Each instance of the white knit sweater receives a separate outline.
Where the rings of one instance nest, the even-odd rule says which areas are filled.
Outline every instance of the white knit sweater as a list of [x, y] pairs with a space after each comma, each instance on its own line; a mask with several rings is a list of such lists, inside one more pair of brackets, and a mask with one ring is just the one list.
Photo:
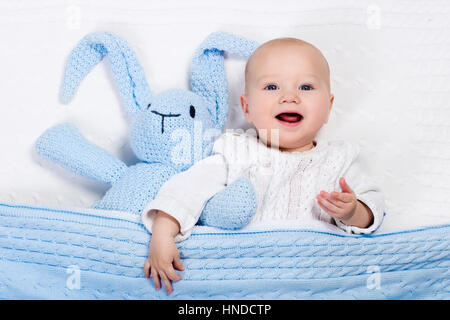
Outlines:
[[[243, 176], [248, 178], [253, 185], [257, 200], [257, 211], [250, 224], [280, 220], [294, 220], [306, 223], [313, 220], [334, 224], [349, 233], [370, 233], [377, 229], [383, 220], [384, 212], [384, 199], [379, 189], [364, 173], [359, 163], [359, 149], [358, 145], [343, 141], [316, 141], [316, 146], [311, 150], [300, 152], [285, 152], [275, 148], [268, 147], [257, 139], [255, 135], [245, 133], [241, 134], [226, 132], [219, 137], [214, 144], [213, 155], [198, 162], [189, 169], [172, 177], [163, 185], [155, 199], [148, 204], [142, 213], [142, 220], [147, 229], [151, 231], [155, 210], [161, 210], [173, 216], [180, 224], [180, 234], [174, 239], [178, 241], [186, 239], [197, 221], [208, 199], [238, 178]], [[365, 203], [374, 214], [374, 223], [366, 229], [348, 226], [328, 215], [317, 203], [316, 195], [322, 190], [329, 192], [334, 191], [341, 192], [338, 180], [343, 176], [360, 201]]]

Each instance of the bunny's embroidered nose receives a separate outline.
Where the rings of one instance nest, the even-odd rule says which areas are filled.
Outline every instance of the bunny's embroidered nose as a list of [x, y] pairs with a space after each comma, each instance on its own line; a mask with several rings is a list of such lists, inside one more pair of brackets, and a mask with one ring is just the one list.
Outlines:
[[158, 112], [154, 110], [150, 111], [155, 114], [160, 115], [162, 117], [161, 124], [161, 133], [164, 133], [164, 118], [167, 117], [177, 117], [181, 115], [182, 114], [170, 114], [172, 113], [167, 114], [163, 114]]

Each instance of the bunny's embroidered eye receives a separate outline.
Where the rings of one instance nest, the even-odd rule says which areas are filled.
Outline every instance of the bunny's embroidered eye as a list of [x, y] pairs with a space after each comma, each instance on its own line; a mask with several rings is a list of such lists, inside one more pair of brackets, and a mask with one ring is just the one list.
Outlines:
[[193, 118], [195, 118], [195, 107], [192, 105], [190, 105], [190, 109], [189, 113], [190, 111], [190, 116]]
[[149, 103], [147, 107], [147, 109], [149, 109], [151, 105], [151, 103]]

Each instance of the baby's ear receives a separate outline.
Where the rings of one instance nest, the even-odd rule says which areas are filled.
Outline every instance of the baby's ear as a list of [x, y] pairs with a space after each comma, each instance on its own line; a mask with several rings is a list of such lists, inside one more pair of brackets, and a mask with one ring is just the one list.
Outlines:
[[333, 106], [334, 100], [334, 95], [332, 94], [330, 94], [330, 103], [329, 112], [327, 116], [327, 118], [325, 122], [326, 123], [328, 122], [329, 116], [331, 112]]
[[242, 110], [248, 122], [248, 107], [247, 98], [245, 94], [242, 94], [240, 97], [240, 101]]

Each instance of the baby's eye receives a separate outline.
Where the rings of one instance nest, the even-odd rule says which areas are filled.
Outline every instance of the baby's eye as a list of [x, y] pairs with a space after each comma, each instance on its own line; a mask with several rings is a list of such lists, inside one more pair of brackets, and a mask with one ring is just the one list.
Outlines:
[[304, 90], [308, 91], [313, 89], [312, 86], [308, 85], [303, 85], [299, 88], [302, 90]]
[[263, 89], [268, 90], [277, 90], [278, 88], [277, 86], [273, 84], [270, 84], [268, 85]]

